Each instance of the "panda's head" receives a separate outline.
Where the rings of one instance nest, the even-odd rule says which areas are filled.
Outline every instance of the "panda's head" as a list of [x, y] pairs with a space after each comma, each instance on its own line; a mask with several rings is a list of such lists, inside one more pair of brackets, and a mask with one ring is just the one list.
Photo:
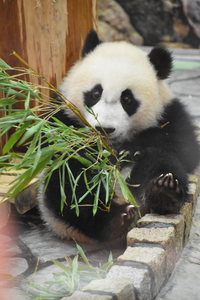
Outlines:
[[[130, 139], [137, 132], [156, 125], [162, 114], [165, 105], [171, 101], [171, 95], [168, 87], [163, 79], [167, 78], [170, 73], [172, 65], [172, 60], [170, 52], [163, 47], [155, 47], [148, 55], [137, 47], [124, 41], [120, 42], [112, 42], [102, 43], [99, 39], [95, 31], [91, 30], [86, 39], [82, 52], [82, 59], [75, 64], [68, 73], [59, 89], [71, 102], [79, 108], [88, 122], [93, 126], [99, 128], [99, 122], [108, 134], [112, 142], [117, 144]], [[90, 113], [86, 110], [84, 103], [93, 110], [98, 120]], [[68, 109], [66, 113], [73, 118], [77, 117]]]

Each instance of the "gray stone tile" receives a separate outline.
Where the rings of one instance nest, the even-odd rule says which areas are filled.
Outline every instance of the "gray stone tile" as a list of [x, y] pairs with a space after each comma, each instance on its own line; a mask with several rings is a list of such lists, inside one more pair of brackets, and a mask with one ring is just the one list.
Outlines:
[[[41, 262], [45, 262], [50, 261], [51, 258], [57, 259], [60, 258], [64, 258], [65, 255], [71, 256], [72, 255], [76, 255], [78, 251], [77, 249], [74, 241], [63, 241], [46, 228], [42, 227], [38, 227], [38, 228], [31, 230], [25, 232], [19, 237], [22, 242], [29, 248], [33, 255], [40, 259]], [[97, 248], [87, 245], [81, 245], [83, 249], [85, 252], [90, 251], [95, 249]]]
[[113, 278], [128, 278], [132, 279], [133, 283], [134, 288], [135, 287], [137, 294], [138, 300], [144, 300], [151, 299], [151, 277], [149, 271], [146, 269], [142, 269], [129, 267], [123, 266], [113, 266], [108, 273], [106, 278], [110, 279]]

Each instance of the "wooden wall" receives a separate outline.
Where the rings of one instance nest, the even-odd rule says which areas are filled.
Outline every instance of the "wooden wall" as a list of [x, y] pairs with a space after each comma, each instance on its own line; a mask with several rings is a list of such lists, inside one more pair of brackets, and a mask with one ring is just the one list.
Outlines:
[[[22, 57], [29, 65], [43, 76], [47, 78], [54, 86], [58, 86], [66, 72], [79, 57], [82, 44], [87, 33], [92, 27], [97, 29], [97, 0], [7, 0], [0, 0], [0, 57], [13, 67], [24, 66], [17, 58], [10, 54], [14, 51]], [[36, 77], [32, 78], [27, 77], [26, 80], [41, 84], [43, 82]], [[5, 142], [1, 139], [0, 147]]]

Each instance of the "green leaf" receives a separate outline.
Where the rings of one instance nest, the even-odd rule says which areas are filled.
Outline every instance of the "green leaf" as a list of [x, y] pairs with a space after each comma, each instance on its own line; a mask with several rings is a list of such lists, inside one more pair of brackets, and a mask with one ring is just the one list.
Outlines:
[[63, 270], [65, 271], [63, 272], [66, 272], [68, 274], [72, 273], [71, 272], [69, 267], [64, 265], [64, 264], [55, 259], [51, 259], [54, 263], [55, 264]]
[[30, 97], [30, 93], [29, 91], [25, 101], [24, 106], [25, 106], [25, 110], [28, 110], [29, 109]]
[[76, 194], [74, 191], [75, 184], [74, 186], [75, 180], [73, 174], [74, 173], [72, 173], [67, 161], [66, 160], [65, 164], [68, 172], [69, 180], [73, 194], [72, 195], [72, 202], [74, 199], [75, 203], [76, 215], [79, 216], [79, 210], [78, 203], [77, 199]]
[[72, 260], [69, 256], [65, 255], [65, 258], [67, 262], [69, 268], [71, 269], [72, 267]]
[[75, 240], [76, 246], [80, 254], [87, 266], [91, 266], [91, 265], [88, 260], [81, 246], [76, 243], [76, 242]]
[[7, 106], [8, 105], [12, 105], [16, 103], [17, 102], [16, 99], [10, 98], [1, 98], [0, 101], [0, 107]]
[[109, 188], [112, 184], [113, 180], [110, 185], [110, 181], [109, 183], [110, 179], [110, 174], [107, 172], [105, 172], [105, 175], [106, 179], [105, 181], [103, 176], [101, 176], [102, 183], [103, 182], [106, 193], [105, 204], [107, 204], [109, 200], [110, 196], [110, 188]]
[[128, 201], [136, 207], [138, 207], [137, 203], [134, 198], [127, 185], [125, 181], [122, 177], [118, 169], [116, 172], [117, 178], [119, 182], [122, 193], [124, 197], [125, 201]]
[[31, 121], [24, 123], [20, 128], [16, 130], [16, 132], [12, 134], [10, 138], [7, 142], [3, 148], [3, 154], [6, 154], [17, 142], [22, 135], [26, 130], [26, 128], [28, 128], [31, 123]]
[[85, 158], [77, 154], [78, 155], [74, 155], [73, 158], [74, 158], [83, 164], [84, 166], [89, 167], [92, 165], [92, 162]]
[[41, 158], [37, 166], [37, 169], [36, 167], [33, 173], [32, 167], [31, 167], [21, 174], [14, 180], [15, 184], [11, 187], [6, 195], [10, 199], [14, 198], [20, 191], [24, 189], [33, 178], [37, 176], [36, 175], [42, 171], [47, 164], [48, 162], [51, 158], [54, 152], [52, 150], [52, 153], [45, 156], [41, 156]]
[[95, 196], [93, 210], [93, 216], [96, 214], [98, 206], [99, 197], [101, 184], [101, 181], [99, 181], [97, 188], [97, 190]]
[[107, 157], [108, 157], [112, 154], [110, 152], [105, 149], [104, 149], [102, 153], [102, 156]]
[[77, 273], [78, 269], [78, 253], [74, 258], [72, 264], [72, 275], [75, 275]]
[[[33, 136], [33, 134], [37, 132], [37, 137], [41, 131], [43, 126], [44, 126], [45, 121], [46, 120], [42, 119], [37, 124], [32, 126], [32, 125], [28, 128], [27, 129], [27, 130], [23, 136], [20, 140], [17, 145], [18, 147], [24, 144], [27, 140]], [[35, 148], [35, 145], [34, 146]]]
[[12, 69], [4, 60], [0, 58], [0, 68], [5, 69]]
[[22, 98], [26, 98], [26, 95], [13, 89], [14, 88], [10, 88], [7, 90], [6, 97], [9, 97], [10, 95], [14, 95], [14, 96]]

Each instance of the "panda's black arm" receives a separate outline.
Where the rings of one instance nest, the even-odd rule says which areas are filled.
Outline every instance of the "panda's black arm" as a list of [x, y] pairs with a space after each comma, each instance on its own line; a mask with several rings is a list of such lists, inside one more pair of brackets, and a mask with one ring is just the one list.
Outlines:
[[[197, 166], [200, 160], [200, 148], [195, 132], [195, 128], [192, 122], [191, 117], [187, 112], [183, 104], [179, 102], [179, 100], [175, 99], [166, 107], [162, 117], [157, 127], [153, 127], [143, 131], [133, 138], [132, 142], [123, 145], [124, 149], [122, 150], [128, 150], [132, 159], [134, 159], [134, 155], [136, 151], [141, 152], [141, 156], [150, 149], [153, 157], [155, 152], [156, 159], [165, 157], [166, 163], [171, 161], [177, 158], [183, 166], [186, 172], [189, 173], [193, 172]], [[145, 155], [151, 155], [149, 153]]]
[[200, 161], [200, 148], [199, 143], [197, 140], [197, 136], [195, 132], [195, 126], [193, 125], [192, 118], [188, 113], [185, 106], [177, 99], [174, 99], [171, 104], [166, 107], [164, 115], [164, 120], [160, 122], [160, 125], [166, 124], [161, 131], [163, 131], [162, 135], [161, 142], [167, 143], [169, 149], [179, 158], [181, 162], [184, 166], [187, 173], [192, 173], [198, 165]]
[[[174, 100], [166, 109], [163, 117], [158, 127], [151, 128], [138, 134], [131, 143], [124, 145], [124, 150], [128, 150], [130, 159], [135, 163], [131, 173], [131, 178], [127, 180], [130, 185], [130, 188], [133, 194], [139, 201], [142, 205], [146, 205], [152, 208], [159, 213], [177, 212], [186, 198], [188, 179], [188, 174], [196, 168], [199, 162], [199, 147], [190, 117], [183, 106], [178, 100]], [[132, 186], [140, 184], [139, 188]], [[178, 204], [174, 204], [177, 199]], [[164, 200], [160, 203], [161, 198]]]

